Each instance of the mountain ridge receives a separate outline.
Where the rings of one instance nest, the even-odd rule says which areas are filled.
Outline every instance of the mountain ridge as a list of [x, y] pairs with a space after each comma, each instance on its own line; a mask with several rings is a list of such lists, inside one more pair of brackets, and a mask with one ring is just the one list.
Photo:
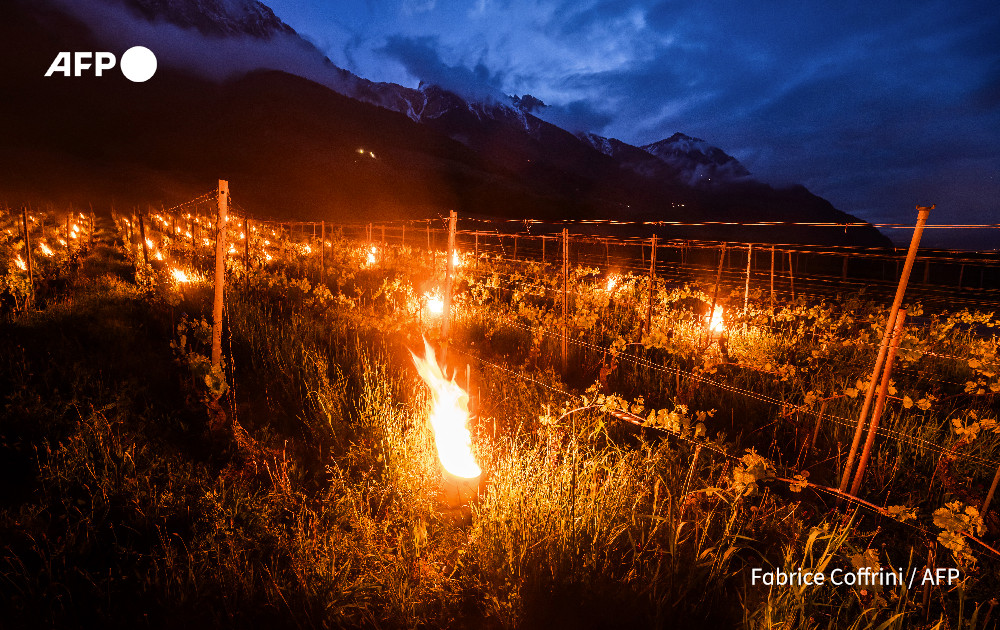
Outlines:
[[[592, 134], [574, 134], [531, 113], [547, 106], [529, 95], [472, 101], [434, 84], [414, 88], [367, 80], [334, 65], [256, 0], [110, 0], [102, 5], [122, 7], [131, 20], [140, 6], [153, 11], [154, 24], [180, 15], [184, 32], [204, 33], [205, 47], [221, 46], [237, 37], [313, 50], [323, 72], [304, 78], [291, 78], [294, 72], [265, 69], [239, 73], [219, 82], [165, 64], [154, 79], [140, 86], [107, 76], [105, 81], [44, 80], [7, 58], [0, 67], [19, 79], [24, 99], [0, 103], [0, 114], [23, 122], [6, 143], [5, 177], [26, 192], [42, 187], [20, 156], [35, 156], [42, 171], [54, 162], [73, 180], [120, 200], [141, 198], [126, 177], [108, 177], [107, 172], [148, 173], [158, 185], [155, 195], [173, 195], [206, 175], [230, 178], [247, 203], [260, 203], [270, 214], [332, 219], [335, 215], [412, 217], [452, 207], [464, 212], [515, 218], [610, 218], [645, 220], [712, 219], [857, 221], [806, 190], [778, 190], [749, 178], [737, 160], [702, 141], [679, 134], [642, 148]], [[37, 3], [16, 2], [0, 24], [0, 37], [43, 68], [51, 61], [52, 50], [95, 50], [94, 29], [81, 29], [79, 11], [66, 10], [62, 0], [42, 0]], [[200, 27], [182, 16], [211, 4], [205, 19], [227, 23]], [[873, 229], [854, 233], [864, 244], [883, 245], [885, 240]], [[378, 157], [359, 161], [359, 149]], [[60, 25], [53, 26], [52, 13], [61, 13]], [[719, 238], [736, 236], [717, 229]], [[837, 236], [829, 241], [856, 240]]]

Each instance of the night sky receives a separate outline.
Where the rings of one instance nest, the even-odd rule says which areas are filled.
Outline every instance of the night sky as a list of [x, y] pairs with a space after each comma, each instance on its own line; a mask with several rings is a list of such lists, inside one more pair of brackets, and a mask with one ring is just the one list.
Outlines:
[[277, 15], [324, 51], [334, 63], [364, 77], [416, 87], [421, 80], [440, 84], [466, 95], [531, 94], [554, 107], [544, 117], [572, 130], [588, 130], [641, 146], [681, 131], [713, 143], [741, 160], [756, 177], [771, 184], [801, 183], [839, 208], [874, 222], [913, 222], [915, 204], [938, 204], [932, 222], [996, 223], [1000, 215], [1000, 2], [983, 2], [717, 2], [593, 2], [564, 0], [450, 2], [443, 0], [404, 0], [400, 2], [267, 0]]

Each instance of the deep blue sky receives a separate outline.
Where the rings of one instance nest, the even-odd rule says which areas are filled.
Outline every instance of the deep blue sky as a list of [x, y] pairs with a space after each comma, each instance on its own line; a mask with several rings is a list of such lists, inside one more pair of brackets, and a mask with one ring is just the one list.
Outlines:
[[762, 2], [721, 2], [712, 0], [620, 2], [565, 0], [401, 0], [397, 2], [265, 0], [278, 16], [320, 47], [334, 63], [370, 79], [416, 86], [421, 79], [468, 93], [531, 94], [558, 108], [561, 123], [639, 144], [651, 143], [679, 131], [705, 139], [740, 159], [758, 178], [771, 183], [801, 182], [842, 209], [871, 221], [913, 221], [915, 204], [938, 204], [937, 222], [1000, 222], [1000, 3], [951, 0], [900, 2], [812, 2], [777, 0]]

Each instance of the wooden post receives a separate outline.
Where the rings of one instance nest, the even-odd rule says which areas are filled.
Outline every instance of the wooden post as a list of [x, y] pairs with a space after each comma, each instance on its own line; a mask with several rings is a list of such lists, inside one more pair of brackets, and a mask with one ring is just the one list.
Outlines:
[[752, 243], [748, 245], [748, 251], [746, 273], [746, 279], [744, 299], [744, 312], [746, 312], [748, 308], [748, 302], [750, 278], [752, 257], [753, 246]]
[[651, 320], [654, 297], [655, 275], [656, 253], [656, 237], [655, 233], [651, 239], [651, 244], [650, 267], [648, 283], [648, 300], [646, 322], [646, 333], [651, 335]]
[[479, 234], [478, 229], [475, 233], [475, 252], [476, 266], [478, 269], [479, 261]]
[[228, 220], [228, 206], [229, 192], [228, 181], [219, 179], [219, 186], [217, 195], [218, 203], [218, 216], [216, 224], [216, 259], [214, 297], [213, 320], [212, 367], [217, 368], [221, 367], [222, 349], [223, 303], [225, 279], [226, 231]]
[[842, 281], [846, 281], [848, 268], [849, 257], [844, 255], [842, 265], [842, 272], [841, 277]]
[[929, 276], [929, 266], [930, 260], [925, 258], [924, 265], [923, 279], [922, 284], [928, 284]]
[[860, 457], [850, 492], [851, 495], [857, 496], [874, 441], [876, 433], [885, 404], [891, 376], [893, 362], [901, 340], [907, 312], [904, 308], [898, 311], [894, 327], [894, 332], [880, 384], [877, 401], [873, 411], [866, 440]]
[[71, 220], [71, 213], [67, 213], [66, 218], [66, 226], [65, 230], [67, 246], [67, 255], [71, 254], [72, 248], [72, 244], [70, 224]]
[[25, 259], [29, 283], [29, 289], [27, 297], [27, 302], [33, 307], [35, 302], [34, 297], [33, 270], [33, 264], [30, 243], [30, 236], [27, 215], [27, 208], [22, 205], [22, 219]]
[[964, 274], [965, 265], [964, 263], [960, 265], [960, 271], [957, 286], [958, 291], [962, 291], [962, 289]]
[[789, 274], [790, 284], [791, 298], [794, 303], [795, 300], [794, 276], [793, 259], [793, 254], [790, 249], [788, 253], [789, 267]]
[[[320, 244], [321, 262], [321, 276], [320, 274], [321, 283], [325, 283], [325, 251], [326, 247], [325, 242], [325, 220], [321, 222]], [[404, 229], [405, 231], [405, 224]]]
[[441, 328], [441, 334], [444, 346], [443, 361], [446, 357], [449, 334], [452, 304], [452, 298], [454, 271], [455, 243], [455, 237], [457, 218], [457, 212], [451, 209], [449, 217], [449, 227], [446, 272], [445, 290], [443, 312]]
[[401, 247], [405, 247], [405, 240], [406, 224], [402, 222], [401, 227]]
[[875, 391], [877, 381], [882, 369], [892, 336], [894, 324], [901, 305], [920, 241], [929, 213], [935, 206], [926, 207], [917, 206], [918, 217], [894, 300], [887, 318], [886, 328], [881, 343], [860, 415], [857, 423], [851, 447], [845, 464], [839, 489], [842, 494], [846, 490], [867, 416]]
[[246, 280], [249, 284], [249, 261], [250, 239], [249, 219], [245, 216], [243, 229], [244, 237], [244, 271], [246, 275]]
[[383, 253], [383, 258], [384, 256], [384, 252], [386, 244], [385, 227], [383, 224], [381, 227], [381, 237]]
[[426, 226], [427, 244], [427, 251], [430, 252], [431, 250], [431, 239], [430, 224], [430, 220], [427, 220]]
[[569, 259], [569, 245], [568, 228], [564, 228], [562, 236], [563, 245], [562, 250], [562, 276], [563, 284], [562, 307], [562, 328], [561, 351], [561, 365], [563, 374], [566, 374], [568, 367], [567, 342], [568, 328], [568, 291]]
[[994, 477], [986, 498], [980, 510], [980, 516], [984, 518], [989, 508], [1000, 480], [1000, 466], [998, 466], [997, 471]]
[[774, 307], [774, 283], [775, 261], [775, 248], [772, 244], [771, 251], [770, 280], [770, 297], [771, 309], [773, 313]]
[[543, 234], [543, 236], [541, 236], [542, 242], [542, 261], [544, 267], [546, 256], [546, 238]]
[[[140, 236], [143, 255], [144, 263], [145, 265], [149, 265], [148, 249], [144, 224], [144, 213], [140, 212], [138, 216], [140, 231]], [[69, 225], [68, 221], [66, 225]]]

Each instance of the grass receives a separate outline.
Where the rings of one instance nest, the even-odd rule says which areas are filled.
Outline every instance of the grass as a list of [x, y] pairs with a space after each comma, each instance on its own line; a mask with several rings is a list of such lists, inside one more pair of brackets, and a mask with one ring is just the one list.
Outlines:
[[[748, 583], [751, 567], [845, 567], [866, 554], [922, 567], [926, 537], [890, 520], [837, 511], [820, 495], [761, 480], [757, 492], [734, 490], [737, 473], [750, 474], [750, 464], [735, 459], [751, 446], [781, 463], [801, 440], [789, 426], [768, 426], [772, 408], [621, 360], [606, 383], [614, 392], [646, 394], [664, 405], [683, 393], [692, 409], [718, 409], [707, 443], [694, 443], [608, 423], [607, 415], [593, 410], [559, 413], [569, 403], [557, 390], [582, 389], [603, 357], [579, 347], [566, 383], [552, 368], [555, 345], [542, 338], [542, 353], [532, 353], [532, 334], [503, 329], [485, 317], [460, 318], [452, 366], [464, 368], [462, 348], [489, 358], [470, 367], [475, 443], [484, 471], [479, 497], [463, 510], [448, 507], [427, 418], [428, 395], [412, 373], [406, 348], [419, 348], [419, 330], [392, 317], [414, 299], [373, 271], [340, 276], [358, 306], [317, 303], [314, 292], [270, 275], [268, 284], [231, 283], [227, 307], [226, 352], [231, 386], [219, 405], [206, 404], [203, 386], [172, 355], [170, 344], [181, 312], [196, 318], [208, 311], [206, 287], [186, 286], [183, 297], [139, 282], [105, 223], [96, 247], [85, 256], [66, 296], [0, 327], [0, 342], [13, 350], [0, 358], [0, 459], [7, 482], [0, 496], [0, 601], [5, 627], [555, 628], [980, 628], [998, 580], [995, 561], [983, 556], [962, 592], [936, 589], [926, 610], [919, 591], [867, 592], [850, 588], [776, 589]], [[927, 484], [938, 465], [930, 450], [889, 441], [870, 464], [872, 483], [897, 503], [941, 504], [956, 497], [969, 474], [961, 460], [944, 472], [959, 485]], [[936, 442], [946, 428], [947, 416], [892, 412], [884, 426]], [[783, 338], [733, 340], [733, 353], [771, 356], [804, 338], [788, 330]], [[763, 382], [758, 372], [736, 370], [725, 376], [732, 385], [786, 395], [779, 380]], [[699, 363], [661, 348], [629, 350], [668, 366], [692, 369]], [[849, 428], [832, 423], [820, 433], [822, 457], [850, 438]], [[996, 442], [984, 439], [959, 447], [982, 457], [998, 458]], [[855, 401], [840, 398], [829, 405], [828, 415], [849, 417]], [[581, 339], [606, 346], [609, 332], [598, 330]], [[844, 386], [822, 373], [828, 389]], [[623, 327], [640, 323], [622, 313]]]

